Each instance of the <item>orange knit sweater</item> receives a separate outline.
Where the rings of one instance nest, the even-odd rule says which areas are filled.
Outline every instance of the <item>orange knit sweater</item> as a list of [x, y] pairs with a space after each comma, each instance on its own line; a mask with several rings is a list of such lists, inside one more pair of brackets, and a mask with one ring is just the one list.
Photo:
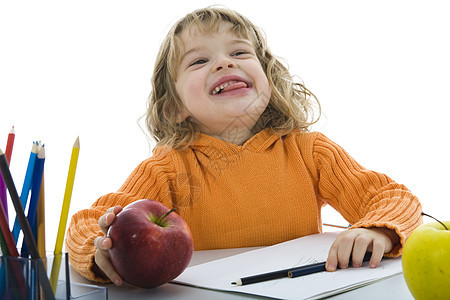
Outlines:
[[354, 227], [385, 227], [395, 230], [399, 235], [401, 244], [396, 246], [389, 255], [398, 256], [406, 238], [421, 222], [421, 206], [418, 200], [405, 186], [396, 183], [385, 175], [365, 169], [356, 162], [339, 146], [320, 133], [303, 133], [296, 131], [282, 137], [265, 130], [254, 136], [241, 146], [229, 143], [203, 134], [188, 148], [176, 151], [163, 146], [155, 149], [153, 156], [142, 162], [132, 173], [118, 191], [101, 197], [88, 209], [79, 211], [72, 217], [67, 234], [66, 245], [72, 266], [81, 274], [90, 280], [103, 281], [91, 271], [95, 250], [93, 240], [103, 234], [98, 225], [98, 219], [111, 206], [120, 205], [124, 206], [139, 199], [157, 199], [170, 208], [175, 207], [188, 224], [192, 232], [196, 250], [270, 245], [307, 235], [321, 232], [321, 206], [328, 204], [335, 208]]

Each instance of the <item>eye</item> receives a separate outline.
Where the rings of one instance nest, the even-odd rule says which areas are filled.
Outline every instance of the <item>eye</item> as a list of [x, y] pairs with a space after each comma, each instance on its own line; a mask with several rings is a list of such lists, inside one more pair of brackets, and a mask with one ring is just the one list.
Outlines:
[[196, 60], [192, 63], [188, 66], [191, 66], [203, 64], [207, 62], [207, 60], [203, 59], [200, 59]]
[[238, 56], [246, 54], [249, 54], [247, 53], [249, 52], [240, 50], [235, 52], [231, 55], [234, 56]]

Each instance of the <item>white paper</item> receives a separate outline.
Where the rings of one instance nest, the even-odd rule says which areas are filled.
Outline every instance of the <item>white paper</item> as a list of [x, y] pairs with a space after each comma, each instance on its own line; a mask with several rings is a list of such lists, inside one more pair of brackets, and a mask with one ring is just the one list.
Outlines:
[[308, 236], [272, 246], [217, 260], [187, 268], [174, 282], [199, 287], [218, 290], [245, 293], [283, 299], [312, 299], [318, 297], [323, 297], [349, 290], [402, 272], [401, 258], [391, 259], [383, 259], [378, 267], [374, 269], [368, 267], [368, 262], [359, 268], [339, 269], [335, 272], [323, 272], [295, 278], [285, 278], [258, 283], [241, 286], [235, 286], [230, 284], [240, 278], [303, 265], [325, 261], [327, 257], [329, 249], [339, 232], [332, 232]]

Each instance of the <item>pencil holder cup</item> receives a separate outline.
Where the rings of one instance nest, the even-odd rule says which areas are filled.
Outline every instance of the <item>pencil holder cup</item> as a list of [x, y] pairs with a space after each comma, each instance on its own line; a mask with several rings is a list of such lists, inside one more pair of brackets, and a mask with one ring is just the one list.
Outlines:
[[107, 288], [98, 286], [75, 283], [70, 282], [70, 271], [67, 252], [57, 255], [49, 255], [45, 258], [37, 259], [7, 256], [2, 256], [0, 263], [0, 300], [9, 299], [40, 300], [48, 299], [49, 292], [58, 300], [81, 299], [79, 300], [107, 299]]

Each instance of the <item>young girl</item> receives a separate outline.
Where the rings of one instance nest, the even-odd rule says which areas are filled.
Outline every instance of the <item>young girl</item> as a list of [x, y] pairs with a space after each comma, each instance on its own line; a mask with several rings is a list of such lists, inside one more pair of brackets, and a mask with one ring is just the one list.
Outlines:
[[386, 176], [364, 168], [356, 162], [339, 146], [320, 133], [307, 131], [313, 122], [312, 103], [315, 98], [302, 84], [294, 82], [288, 71], [270, 52], [260, 31], [247, 19], [234, 11], [218, 8], [206, 8], [188, 14], [174, 25], [162, 45], [156, 63], [152, 81], [153, 88], [149, 101], [147, 120], [148, 129], [157, 141], [153, 156], [142, 162], [133, 172], [118, 191], [101, 197], [88, 209], [80, 211], [73, 216], [68, 230], [66, 245], [73, 267], [86, 278], [102, 282], [112, 281], [119, 286], [123, 281], [111, 265], [107, 251], [114, 241], [104, 236], [116, 215], [125, 206], [139, 199], [155, 199], [170, 208], [175, 207], [178, 214], [186, 220], [192, 232], [196, 250], [258, 246], [270, 245], [322, 231], [321, 207], [329, 203], [353, 226], [340, 234], [330, 249], [327, 261], [327, 271], [348, 267], [350, 258], [354, 267], [361, 266], [366, 249], [372, 252], [370, 267], [376, 267], [383, 256], [398, 256], [407, 237], [421, 222], [421, 206], [416, 197], [406, 188]]

